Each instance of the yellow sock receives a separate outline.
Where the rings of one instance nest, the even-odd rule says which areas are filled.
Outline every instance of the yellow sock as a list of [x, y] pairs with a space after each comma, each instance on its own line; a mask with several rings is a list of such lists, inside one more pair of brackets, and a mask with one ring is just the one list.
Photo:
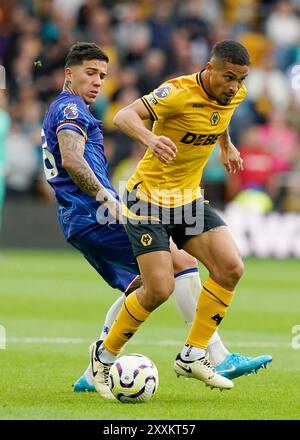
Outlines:
[[234, 291], [230, 291], [225, 289], [209, 277], [204, 284], [198, 301], [196, 313], [194, 321], [187, 338], [186, 343], [187, 344], [200, 348], [206, 349], [208, 345], [208, 342], [222, 320], [228, 307], [232, 300], [234, 295]]
[[151, 312], [146, 311], [141, 305], [138, 300], [136, 295], [136, 291], [134, 291], [126, 298], [110, 330], [103, 343], [104, 347], [109, 351], [115, 354], [119, 354], [123, 346], [133, 335], [137, 330], [142, 323], [147, 319]]

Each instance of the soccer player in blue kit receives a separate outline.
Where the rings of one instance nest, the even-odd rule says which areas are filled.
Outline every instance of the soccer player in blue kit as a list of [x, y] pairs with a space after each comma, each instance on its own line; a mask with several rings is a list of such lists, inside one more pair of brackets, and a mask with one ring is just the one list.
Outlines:
[[[44, 166], [46, 177], [55, 193], [58, 204], [58, 218], [66, 240], [81, 253], [109, 285], [123, 292], [108, 311], [99, 340], [104, 339], [116, 317], [126, 295], [135, 289], [140, 280], [138, 265], [133, 254], [130, 242], [123, 226], [119, 198], [110, 181], [107, 168], [107, 161], [104, 153], [102, 123], [93, 116], [88, 107], [96, 100], [106, 76], [109, 58], [95, 43], [79, 42], [72, 46], [67, 54], [65, 66], [65, 81], [63, 90], [52, 102], [44, 118], [42, 135]], [[181, 315], [188, 325], [192, 323], [201, 286], [196, 260], [172, 244], [171, 249], [175, 278], [174, 298]], [[220, 375], [232, 379], [256, 371], [271, 362], [271, 356], [247, 357], [227, 351], [216, 331], [208, 346], [209, 359]], [[90, 364], [85, 372], [74, 385], [74, 391], [94, 391], [93, 372]], [[165, 142], [158, 142], [152, 152], [159, 160], [164, 161], [166, 152]], [[108, 369], [103, 366], [103, 389], [97, 389], [104, 398], [111, 398], [107, 385]]]

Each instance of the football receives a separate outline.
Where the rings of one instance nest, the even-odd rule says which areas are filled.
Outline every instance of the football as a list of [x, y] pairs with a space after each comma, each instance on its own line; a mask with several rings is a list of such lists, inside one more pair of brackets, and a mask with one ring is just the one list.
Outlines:
[[109, 386], [112, 393], [118, 400], [124, 403], [138, 403], [150, 400], [158, 388], [159, 377], [158, 376], [158, 371], [154, 363], [150, 359], [143, 355], [139, 354], [128, 354], [117, 359], [112, 366], [109, 373]]

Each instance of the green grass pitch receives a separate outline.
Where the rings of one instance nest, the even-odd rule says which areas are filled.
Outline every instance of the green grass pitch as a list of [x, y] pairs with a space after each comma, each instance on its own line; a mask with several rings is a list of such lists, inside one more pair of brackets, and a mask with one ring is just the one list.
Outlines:
[[[6, 349], [0, 349], [0, 419], [96, 419], [113, 420], [158, 419], [191, 420], [220, 419], [300, 419], [300, 349], [292, 349], [292, 328], [300, 323], [300, 263], [296, 260], [246, 260], [246, 273], [238, 288], [236, 297], [220, 329], [220, 333], [230, 350], [248, 355], [272, 354], [274, 359], [269, 370], [261, 370], [259, 374], [236, 379], [234, 389], [221, 393], [217, 390], [210, 390], [196, 380], [177, 378], [172, 367], [174, 359], [185, 339], [187, 329], [179, 317], [172, 298], [152, 314], [149, 320], [127, 346], [124, 353], [139, 352], [148, 356], [157, 364], [160, 377], [159, 390], [149, 403], [134, 405], [104, 401], [95, 393], [73, 393], [71, 385], [86, 367], [88, 360], [87, 350], [90, 342], [99, 335], [105, 312], [118, 293], [110, 289], [79, 254], [63, 251], [22, 251], [6, 250], [0, 264], [0, 325], [5, 327], [7, 340]], [[205, 271], [201, 269], [201, 275], [205, 277]]]

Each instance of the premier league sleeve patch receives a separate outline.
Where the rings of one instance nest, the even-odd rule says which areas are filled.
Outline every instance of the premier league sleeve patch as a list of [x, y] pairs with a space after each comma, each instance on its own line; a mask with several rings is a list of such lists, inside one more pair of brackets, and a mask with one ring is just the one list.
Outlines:
[[65, 108], [63, 112], [65, 118], [68, 119], [75, 119], [77, 118], [79, 113], [78, 114], [78, 109], [76, 104], [74, 103], [69, 103]]
[[160, 87], [154, 91], [154, 95], [159, 98], [163, 98], [167, 97], [170, 92], [172, 91], [172, 87], [170, 85], [166, 85], [161, 87]]

